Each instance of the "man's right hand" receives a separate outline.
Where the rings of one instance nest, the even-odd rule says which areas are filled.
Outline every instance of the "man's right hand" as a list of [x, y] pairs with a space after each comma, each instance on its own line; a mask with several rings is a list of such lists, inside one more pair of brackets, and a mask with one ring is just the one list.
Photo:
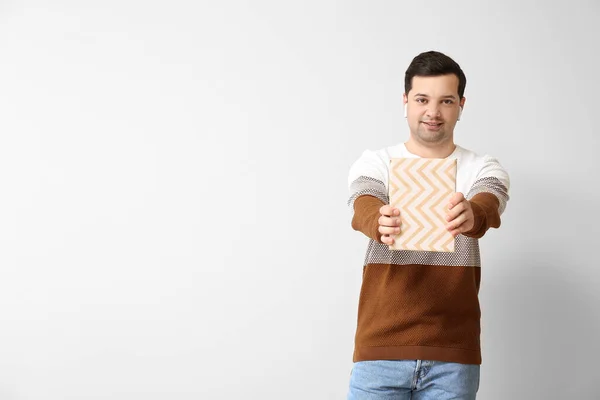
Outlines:
[[392, 245], [394, 241], [393, 235], [394, 236], [400, 233], [400, 226], [401, 222], [399, 209], [392, 207], [389, 205], [384, 205], [379, 210], [381, 215], [378, 221], [379, 225], [378, 229], [381, 234], [381, 242], [388, 245]]

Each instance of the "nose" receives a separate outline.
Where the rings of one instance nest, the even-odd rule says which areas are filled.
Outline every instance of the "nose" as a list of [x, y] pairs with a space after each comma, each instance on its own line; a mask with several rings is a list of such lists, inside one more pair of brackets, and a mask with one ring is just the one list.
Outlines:
[[432, 118], [434, 117], [436, 118], [440, 116], [440, 110], [439, 105], [430, 104], [429, 108], [427, 110], [427, 114], [428, 118]]

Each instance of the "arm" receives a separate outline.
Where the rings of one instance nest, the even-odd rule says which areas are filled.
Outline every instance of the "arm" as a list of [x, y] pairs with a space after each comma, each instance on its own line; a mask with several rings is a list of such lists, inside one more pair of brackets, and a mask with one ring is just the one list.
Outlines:
[[350, 206], [352, 213], [352, 220], [351, 225], [354, 230], [361, 232], [369, 238], [381, 243], [381, 232], [379, 232], [379, 221], [381, 207], [389, 203], [386, 184], [388, 179], [388, 167], [385, 162], [377, 153], [367, 150], [353, 163], [350, 169], [348, 179], [349, 195], [348, 206]]
[[509, 175], [495, 158], [486, 156], [481, 169], [475, 181], [466, 198], [460, 193], [455, 194], [450, 201], [448, 216], [449, 223], [447, 227], [455, 236], [461, 233], [467, 237], [482, 238], [489, 228], [499, 228], [501, 224], [501, 217], [509, 198], [508, 194], [510, 183]]
[[379, 223], [380, 211], [379, 211], [384, 204], [379, 198], [368, 195], [361, 195], [354, 202], [354, 211], [351, 225], [354, 230], [361, 232], [370, 238], [380, 243], [381, 243], [381, 234], [379, 231]]
[[464, 236], [475, 238], [482, 238], [489, 228], [499, 228], [501, 224], [499, 209], [500, 203], [498, 199], [494, 194], [487, 192], [482, 192], [477, 194], [469, 201], [474, 215], [474, 222], [473, 226], [470, 230], [463, 233]]

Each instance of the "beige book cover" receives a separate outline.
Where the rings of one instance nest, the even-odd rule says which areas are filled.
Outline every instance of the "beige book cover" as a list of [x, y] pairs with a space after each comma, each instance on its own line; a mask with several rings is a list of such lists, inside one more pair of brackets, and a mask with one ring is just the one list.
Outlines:
[[400, 234], [395, 236], [395, 243], [388, 247], [393, 250], [405, 250], [447, 252], [454, 252], [455, 239], [446, 228], [447, 223], [446, 218], [448, 203], [456, 188], [456, 179], [457, 163], [456, 159], [410, 158], [392, 158], [390, 164], [389, 189], [390, 205], [399, 209], [401, 219]]

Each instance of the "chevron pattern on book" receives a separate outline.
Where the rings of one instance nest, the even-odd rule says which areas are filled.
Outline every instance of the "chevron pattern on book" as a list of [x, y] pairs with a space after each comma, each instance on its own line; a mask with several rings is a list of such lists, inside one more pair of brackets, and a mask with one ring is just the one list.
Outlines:
[[395, 243], [388, 247], [392, 250], [403, 250], [445, 252], [454, 252], [455, 242], [454, 238], [446, 228], [447, 222], [445, 218], [449, 199], [455, 191], [457, 163], [456, 159], [410, 158], [393, 158], [390, 162], [389, 193], [390, 205], [399, 209], [401, 219], [400, 234], [395, 236]]

